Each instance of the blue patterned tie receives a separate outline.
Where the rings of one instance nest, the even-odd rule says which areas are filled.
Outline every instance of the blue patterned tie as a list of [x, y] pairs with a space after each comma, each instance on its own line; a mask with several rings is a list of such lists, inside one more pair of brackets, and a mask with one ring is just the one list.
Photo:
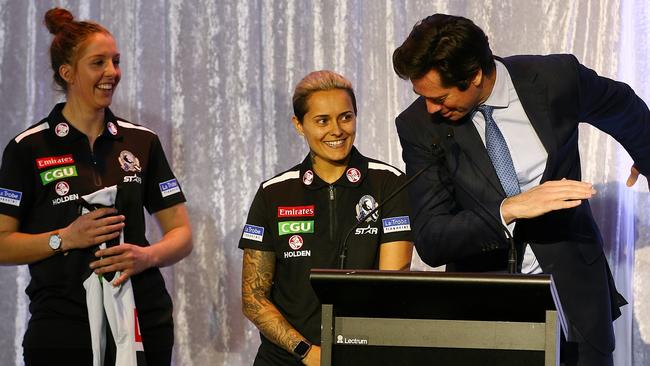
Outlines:
[[481, 105], [476, 109], [484, 115], [486, 123], [485, 137], [486, 143], [486, 149], [498, 176], [502, 186], [508, 197], [516, 195], [521, 192], [513, 162], [506, 142], [501, 132], [492, 117], [493, 107], [486, 105]]

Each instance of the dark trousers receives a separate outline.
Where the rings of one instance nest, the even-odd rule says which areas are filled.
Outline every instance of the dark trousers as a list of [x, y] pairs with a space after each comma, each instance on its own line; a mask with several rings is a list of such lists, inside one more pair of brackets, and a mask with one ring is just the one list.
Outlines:
[[613, 366], [613, 355], [611, 352], [607, 353], [603, 353], [584, 340], [582, 336], [575, 327], [571, 327], [572, 334], [570, 341], [566, 341], [563, 336], [561, 344], [561, 366]]

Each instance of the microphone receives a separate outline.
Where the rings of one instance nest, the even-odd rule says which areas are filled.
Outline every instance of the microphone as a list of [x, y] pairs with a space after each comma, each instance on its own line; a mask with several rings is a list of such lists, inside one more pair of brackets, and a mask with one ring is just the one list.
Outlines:
[[[425, 171], [435, 164], [440, 159], [438, 155], [436, 160], [434, 159], [423, 168], [416, 173], [389, 195], [378, 205], [357, 221], [347, 233], [343, 241], [339, 245], [337, 252], [339, 253], [339, 269], [345, 269], [345, 263], [347, 256], [348, 240], [352, 232], [355, 230], [370, 217], [380, 209], [388, 202], [404, 189], [407, 187]], [[432, 148], [434, 155], [443, 153], [442, 149], [439, 145], [439, 140], [435, 137], [432, 146]]]
[[[461, 190], [474, 201], [481, 210], [488, 215], [488, 216], [505, 234], [509, 245], [508, 258], [508, 273], [517, 273], [517, 252], [514, 239], [507, 227], [503, 223], [501, 219], [497, 217], [479, 200], [467, 189], [459, 182], [457, 180], [455, 186]], [[454, 134], [453, 130], [450, 126], [447, 131], [447, 138], [452, 139], [455, 148], [462, 152], [462, 150], [459, 145], [453, 140]], [[468, 154], [464, 154], [473, 165], [478, 166]], [[481, 169], [477, 169], [485, 179], [489, 181], [489, 177], [485, 176]], [[455, 176], [455, 171], [450, 180]]]

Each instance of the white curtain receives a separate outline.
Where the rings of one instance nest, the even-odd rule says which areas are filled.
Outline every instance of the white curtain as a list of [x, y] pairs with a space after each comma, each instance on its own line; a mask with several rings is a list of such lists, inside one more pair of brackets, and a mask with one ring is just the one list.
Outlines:
[[[415, 98], [409, 84], [393, 75], [391, 53], [402, 42], [416, 21], [437, 11], [469, 17], [487, 32], [496, 55], [570, 53], [601, 74], [628, 82], [647, 101], [650, 89], [644, 77], [650, 70], [650, 6], [646, 0], [464, 0], [405, 1], [391, 0], [266, 0], [28, 1], [0, 0], [0, 108], [3, 112], [0, 140], [4, 146], [14, 135], [45, 116], [62, 96], [53, 89], [48, 52], [51, 37], [41, 22], [45, 11], [54, 5], [69, 8], [78, 18], [96, 20], [113, 32], [122, 54], [123, 78], [112, 108], [116, 114], [157, 131], [187, 196], [194, 231], [195, 249], [192, 255], [164, 272], [175, 306], [176, 342], [175, 365], [250, 365], [259, 341], [256, 329], [241, 315], [240, 296], [241, 252], [236, 248], [250, 202], [259, 183], [302, 159], [307, 149], [290, 126], [292, 89], [297, 81], [311, 70], [328, 68], [347, 76], [355, 87], [359, 106], [357, 147], [365, 154], [404, 168], [393, 118]], [[617, 340], [616, 365], [650, 365], [650, 243], [649, 195], [645, 179], [632, 190], [624, 186], [631, 160], [615, 141], [586, 125], [580, 132], [584, 179], [596, 184], [599, 194], [591, 202], [607, 243], [607, 253], [620, 290], [630, 302], [616, 325]], [[28, 312], [24, 289], [29, 280], [26, 267], [0, 267], [0, 365], [22, 365], [21, 343]], [[149, 238], [155, 240], [159, 235], [154, 224]], [[416, 259], [416, 269], [429, 269]]]

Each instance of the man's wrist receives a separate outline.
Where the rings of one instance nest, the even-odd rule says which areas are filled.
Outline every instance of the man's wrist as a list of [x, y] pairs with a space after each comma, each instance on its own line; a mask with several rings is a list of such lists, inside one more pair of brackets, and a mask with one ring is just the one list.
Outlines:
[[512, 202], [510, 196], [502, 201], [500, 208], [500, 212], [503, 223], [507, 226], [511, 223], [516, 220], [516, 216], [511, 212], [512, 210]]

